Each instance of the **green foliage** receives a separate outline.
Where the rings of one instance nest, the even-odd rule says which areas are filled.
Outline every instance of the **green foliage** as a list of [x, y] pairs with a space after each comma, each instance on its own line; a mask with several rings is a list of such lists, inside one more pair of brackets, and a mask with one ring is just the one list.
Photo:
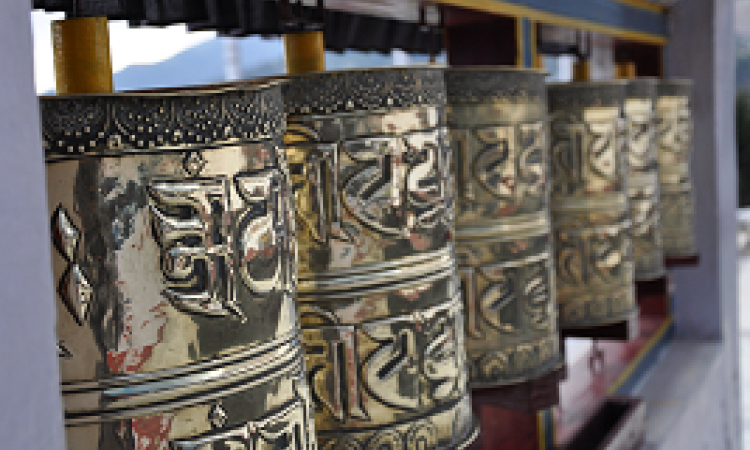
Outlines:
[[750, 94], [745, 90], [741, 90], [737, 93], [736, 100], [736, 124], [737, 144], [738, 178], [739, 190], [738, 194], [739, 198], [739, 205], [742, 207], [750, 206]]

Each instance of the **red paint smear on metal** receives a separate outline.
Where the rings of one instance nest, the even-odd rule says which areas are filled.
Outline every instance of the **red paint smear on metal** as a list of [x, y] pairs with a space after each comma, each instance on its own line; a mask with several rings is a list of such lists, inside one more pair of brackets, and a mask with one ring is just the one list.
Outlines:
[[[163, 339], [164, 323], [157, 331], [157, 340], [152, 344], [146, 345], [140, 348], [132, 348], [121, 351], [107, 351], [107, 365], [113, 373], [126, 374], [137, 373], [145, 362], [149, 360], [153, 354], [153, 350]], [[155, 317], [159, 318], [166, 315], [160, 308], [165, 304], [161, 303], [149, 311], [160, 312]], [[126, 325], [126, 331], [131, 331], [131, 325]], [[150, 321], [143, 322], [142, 326], [146, 326]], [[133, 316], [128, 316], [131, 321]]]
[[417, 235], [418, 234], [412, 234], [409, 239], [411, 243], [413, 248], [418, 251], [424, 251], [428, 248], [431, 243], [431, 239], [429, 237]]
[[107, 352], [107, 365], [113, 372], [122, 374], [137, 373], [141, 366], [152, 356], [153, 350], [156, 344], [152, 344], [139, 349], [131, 349], [119, 352], [111, 351]]
[[134, 437], [134, 450], [168, 450], [169, 446], [169, 437], [173, 416], [171, 415], [162, 415], [132, 420], [133, 437]]

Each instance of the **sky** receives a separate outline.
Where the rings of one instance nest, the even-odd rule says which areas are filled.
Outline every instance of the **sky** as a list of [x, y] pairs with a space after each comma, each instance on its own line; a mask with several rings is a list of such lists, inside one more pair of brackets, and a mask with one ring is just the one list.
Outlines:
[[[182, 25], [160, 28], [153, 27], [135, 28], [128, 27], [127, 23], [123, 21], [111, 21], [109, 25], [110, 31], [110, 45], [113, 71], [117, 72], [132, 64], [152, 64], [168, 58], [188, 48], [213, 38], [216, 34], [210, 31], [190, 32]], [[51, 21], [64, 18], [62, 13], [46, 13], [38, 11], [34, 11], [31, 16], [34, 41], [35, 77], [37, 94], [54, 90], [55, 86], [51, 34]]]

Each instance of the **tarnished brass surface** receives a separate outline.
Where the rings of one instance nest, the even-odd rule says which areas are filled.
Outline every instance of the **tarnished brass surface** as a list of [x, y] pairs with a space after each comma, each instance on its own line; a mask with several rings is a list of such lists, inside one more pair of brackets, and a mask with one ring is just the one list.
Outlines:
[[658, 86], [658, 97], [656, 105], [657, 119], [657, 133], [659, 172], [661, 195], [662, 229], [664, 252], [667, 257], [691, 256], [696, 253], [694, 225], [694, 199], [690, 170], [690, 155], [692, 151], [692, 123], [690, 109], [692, 82], [684, 80], [661, 80]]
[[632, 250], [630, 231], [631, 222], [628, 205], [624, 122], [621, 118], [625, 96], [625, 82], [582, 82], [550, 85], [548, 91], [551, 125], [551, 150], [553, 186], [551, 200], [556, 268], [556, 290], [562, 328], [586, 327], [610, 324], [629, 319], [638, 312], [634, 297]]
[[551, 232], [549, 213], [549, 149], [545, 73], [540, 71], [503, 68], [473, 68], [469, 69], [451, 69], [446, 72], [446, 86], [448, 94], [448, 121], [456, 164], [457, 179], [456, 250], [466, 310], [467, 353], [470, 371], [470, 383], [473, 387], [490, 386], [517, 382], [543, 375], [561, 364], [556, 319], [557, 315], [553, 284]]
[[445, 95], [442, 68], [391, 68], [387, 69], [328, 72], [290, 77], [283, 88], [288, 115], [287, 145], [296, 198], [300, 256], [299, 296], [310, 383], [316, 404], [316, 428], [320, 447], [326, 449], [447, 449], [467, 446], [477, 434], [470, 407], [465, 366], [463, 315], [451, 236], [453, 225], [453, 183], [450, 172], [451, 155], [444, 124]]
[[312, 409], [305, 378], [300, 329], [295, 304], [296, 247], [291, 192], [282, 139], [285, 125], [278, 84], [236, 90], [44, 98], [41, 102], [53, 244], [53, 272], [59, 284], [57, 333], [68, 448], [72, 450], [167, 449], [173, 450], [258, 449], [315, 449]]
[[627, 130], [628, 186], [632, 224], [631, 233], [633, 244], [633, 256], [636, 280], [650, 280], [664, 275], [664, 256], [662, 248], [658, 169], [656, 151], [656, 137], [655, 104], [657, 79], [639, 79], [627, 81], [625, 106], [624, 110]]

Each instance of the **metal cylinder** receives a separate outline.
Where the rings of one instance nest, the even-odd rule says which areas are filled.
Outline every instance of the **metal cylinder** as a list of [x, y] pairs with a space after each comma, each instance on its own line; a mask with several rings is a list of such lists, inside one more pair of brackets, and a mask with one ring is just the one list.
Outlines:
[[283, 145], [285, 123], [279, 85], [269, 84], [241, 89], [41, 98], [41, 105], [53, 246], [53, 272], [58, 284], [58, 348], [68, 448], [80, 450], [264, 448], [315, 449], [312, 408], [305, 377], [300, 327], [295, 302], [296, 247], [291, 192]]
[[608, 82], [585, 82], [550, 85], [548, 91], [551, 126], [552, 189], [551, 202], [554, 236], [557, 299], [559, 307], [561, 328], [581, 328], [613, 324], [632, 318], [637, 312], [633, 283], [634, 272], [631, 247], [630, 228], [631, 223], [628, 198], [624, 124], [621, 118], [625, 99], [625, 83], [620, 81]]
[[625, 104], [624, 108], [626, 124], [628, 171], [628, 192], [630, 203], [632, 226], [631, 231], [635, 277], [635, 281], [645, 281], [663, 276], [665, 272], [661, 233], [658, 165], [657, 161], [655, 141], [656, 135], [655, 106], [657, 79], [635, 79], [627, 82]]
[[310, 382], [316, 404], [316, 428], [319, 446], [326, 449], [437, 449], [460, 448], [471, 443], [477, 432], [472, 416], [466, 378], [462, 304], [460, 297], [451, 235], [453, 226], [453, 184], [450, 172], [451, 153], [447, 141], [444, 121], [445, 91], [442, 68], [397, 68], [344, 71], [291, 76], [283, 88], [289, 123], [286, 139], [295, 192], [300, 250], [299, 297]]
[[661, 197], [663, 246], [666, 257], [677, 257], [692, 256], [696, 254], [696, 248], [694, 228], [694, 202], [690, 168], [690, 156], [692, 149], [692, 124], [690, 107], [692, 87], [692, 82], [687, 80], [661, 80], [657, 86], [658, 97], [656, 103], [658, 156]]
[[467, 353], [471, 387], [490, 386], [518, 382], [543, 375], [561, 364], [553, 282], [551, 228], [549, 213], [549, 148], [545, 75], [543, 71], [506, 68], [449, 69], [446, 73], [446, 86], [448, 94], [448, 121], [457, 174], [456, 227], [456, 250], [467, 317], [466, 324]]

